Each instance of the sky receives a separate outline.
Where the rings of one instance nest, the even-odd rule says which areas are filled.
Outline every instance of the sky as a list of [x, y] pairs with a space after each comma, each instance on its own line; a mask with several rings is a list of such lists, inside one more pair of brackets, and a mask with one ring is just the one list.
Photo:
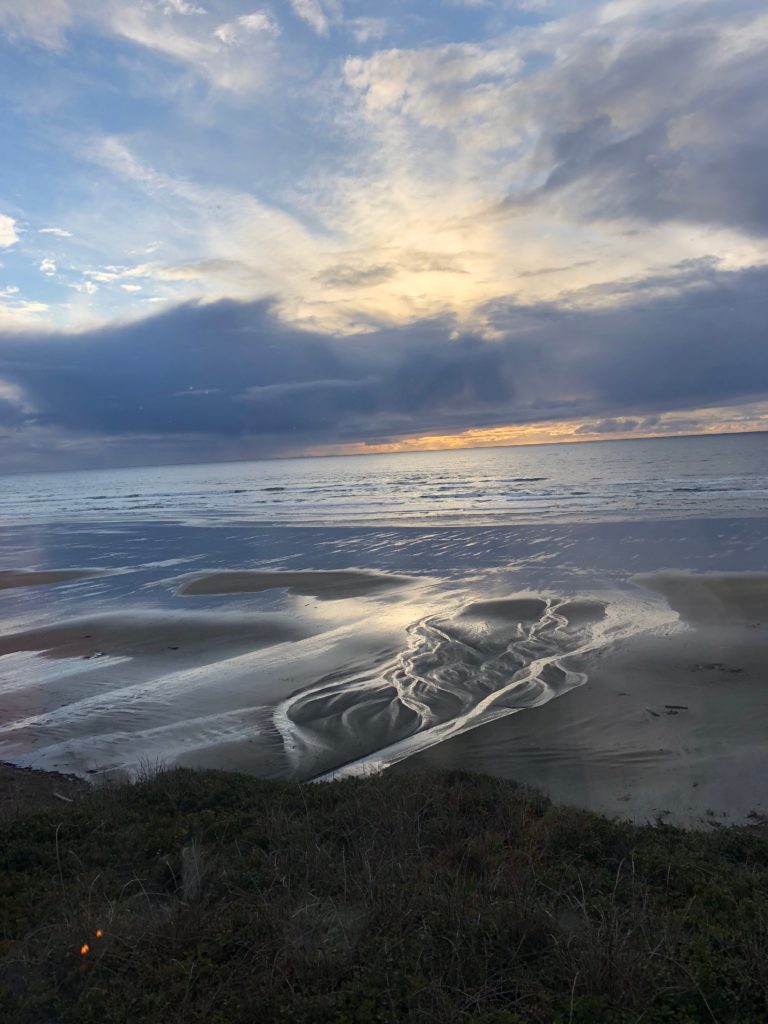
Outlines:
[[110, 466], [768, 429], [768, 10], [761, 0], [273, 0], [0, 0], [0, 472]]

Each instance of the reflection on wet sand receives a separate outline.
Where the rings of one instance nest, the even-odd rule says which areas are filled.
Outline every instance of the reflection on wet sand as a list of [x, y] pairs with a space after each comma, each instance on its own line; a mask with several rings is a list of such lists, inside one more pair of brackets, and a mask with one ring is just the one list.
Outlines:
[[286, 700], [275, 712], [275, 723], [282, 734], [296, 774], [306, 777], [330, 771], [337, 776], [386, 767], [429, 745], [498, 716], [546, 702], [584, 681], [584, 673], [571, 671], [563, 662], [565, 656], [593, 645], [606, 608], [600, 603], [526, 597], [471, 603], [452, 619], [431, 615], [408, 627], [408, 644], [394, 659], [365, 673], [340, 671]]
[[[8, 591], [5, 601], [39, 614], [38, 620], [21, 618], [0, 637], [0, 760], [85, 774], [135, 769], [147, 759], [246, 770], [260, 775], [320, 779], [400, 767], [457, 766], [508, 776], [546, 788], [555, 798], [635, 818], [655, 817], [695, 824], [713, 807], [737, 819], [767, 807], [762, 784], [768, 770], [768, 698], [764, 667], [768, 661], [768, 576], [755, 573], [647, 572], [594, 591], [579, 581], [561, 591], [513, 587], [514, 571], [455, 580], [336, 568], [327, 572], [246, 570], [156, 578], [122, 598], [130, 577], [118, 573], [60, 591], [56, 605], [28, 603], [26, 591]], [[103, 610], [103, 600], [115, 591], [114, 611]], [[159, 592], [165, 595], [163, 608], [151, 605]], [[82, 605], [81, 588], [91, 594], [90, 604]]]
[[671, 617], [664, 627], [638, 632], [575, 660], [573, 667], [588, 673], [587, 685], [531, 712], [489, 723], [416, 755], [407, 763], [408, 768], [455, 767], [497, 774], [544, 788], [557, 800], [640, 821], [658, 819], [690, 826], [747, 819], [768, 814], [765, 780], [768, 775], [768, 676], [768, 577], [764, 574], [697, 574], [662, 572], [634, 577], [643, 588], [664, 595], [681, 620]]

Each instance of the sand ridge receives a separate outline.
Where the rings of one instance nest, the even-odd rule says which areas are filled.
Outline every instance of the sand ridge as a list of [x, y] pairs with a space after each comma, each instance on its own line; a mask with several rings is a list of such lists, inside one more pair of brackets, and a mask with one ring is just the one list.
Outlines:
[[366, 596], [385, 591], [403, 587], [415, 582], [414, 577], [355, 569], [320, 571], [279, 571], [241, 570], [219, 571], [182, 577], [176, 592], [179, 596], [257, 593], [275, 589], [286, 589], [291, 595], [315, 597], [320, 600], [335, 600]]
[[66, 570], [51, 570], [43, 571], [21, 570], [0, 570], [0, 590], [75, 582], [86, 579], [93, 578], [107, 574], [107, 570], [99, 569], [70, 569]]

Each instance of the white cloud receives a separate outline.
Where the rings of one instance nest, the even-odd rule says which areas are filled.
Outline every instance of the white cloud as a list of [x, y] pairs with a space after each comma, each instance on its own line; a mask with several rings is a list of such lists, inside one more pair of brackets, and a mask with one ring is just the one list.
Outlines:
[[0, 329], [7, 330], [13, 330], [40, 325], [41, 319], [49, 310], [48, 304], [40, 302], [12, 298], [7, 302], [0, 301]]
[[19, 242], [19, 237], [15, 220], [8, 215], [0, 214], [0, 248], [8, 248]]
[[165, 14], [177, 14], [187, 16], [198, 15], [202, 15], [206, 13], [205, 8], [191, 3], [186, 0], [161, 0], [159, 5]]
[[42, 46], [52, 49], [58, 49], [63, 45], [66, 30], [70, 25], [72, 18], [68, 0], [0, 0], [0, 27], [12, 40], [21, 39], [29, 39]]
[[[710, 257], [724, 270], [768, 262], [764, 204], [757, 202], [755, 160], [742, 166], [748, 196], [740, 197], [731, 180], [717, 193], [718, 203], [699, 200], [700, 167], [717, 167], [750, 138], [765, 138], [765, 117], [758, 104], [760, 64], [751, 57], [767, 46], [763, 18], [721, 2], [706, 4], [624, 0], [609, 7], [580, 5], [571, 16], [544, 25], [520, 27], [482, 42], [387, 50], [347, 59], [338, 107], [357, 146], [354, 171], [325, 179], [307, 202], [350, 240], [350, 254], [338, 262], [355, 273], [327, 272], [327, 305], [405, 316], [452, 310], [470, 314], [484, 302], [514, 291], [523, 300], [594, 301], [591, 288], [626, 278], [667, 274], [676, 263]], [[451, 257], [466, 274], [417, 275], [408, 254], [417, 248]], [[654, 186], [654, 161], [676, 143], [707, 147], [681, 156], [679, 175]], [[624, 156], [622, 146], [636, 138], [641, 141]], [[727, 221], [727, 196], [735, 215]]]
[[153, 16], [144, 8], [118, 4], [112, 8], [108, 23], [108, 30], [142, 46], [165, 54], [192, 68], [219, 88], [233, 92], [249, 92], [263, 87], [268, 81], [274, 58], [272, 49], [280, 28], [266, 11], [255, 11], [212, 29], [205, 19], [196, 19], [191, 27], [171, 24], [169, 18]]
[[56, 262], [50, 258], [44, 258], [41, 262], [39, 266], [40, 271], [47, 276], [55, 276], [57, 272]]
[[358, 95], [364, 109], [375, 116], [378, 111], [393, 110], [416, 119], [424, 126], [446, 128], [455, 133], [463, 122], [472, 122], [475, 127], [495, 119], [502, 90], [511, 84], [523, 65], [523, 58], [515, 41], [507, 39], [495, 45], [469, 44], [452, 44], [419, 50], [382, 50], [367, 58], [349, 58], [344, 65], [345, 80]]
[[76, 282], [69, 285], [69, 287], [82, 294], [93, 295], [99, 291], [98, 285], [88, 279], [87, 281], [81, 282]]
[[365, 43], [382, 39], [386, 35], [388, 28], [388, 23], [387, 19], [379, 17], [360, 17], [349, 19], [345, 24], [349, 29], [359, 43]]
[[[481, 42], [389, 48], [344, 61], [339, 79], [336, 54], [317, 77], [294, 76], [279, 118], [293, 130], [291, 104], [302, 103], [315, 120], [330, 116], [329, 144], [313, 139], [305, 179], [263, 172], [274, 152], [261, 142], [243, 103], [233, 118], [214, 92], [194, 112], [208, 124], [222, 113], [220, 138], [231, 138], [236, 157], [219, 180], [246, 180], [242, 169], [253, 160], [252, 180], [266, 193], [203, 185], [183, 178], [187, 145], [162, 163], [171, 146], [153, 147], [151, 125], [130, 140], [105, 138], [78, 151], [107, 171], [119, 202], [78, 212], [63, 218], [93, 255], [79, 290], [91, 295], [101, 284], [103, 304], [142, 288], [152, 302], [277, 295], [283, 313], [307, 323], [337, 330], [451, 312], [470, 320], [482, 304], [516, 292], [522, 301], [558, 300], [569, 304], [624, 301], [612, 282], [663, 273], [677, 262], [710, 256], [731, 269], [768, 259], [765, 241], [740, 229], [672, 217], [644, 220], [604, 202], [597, 215], [585, 215], [588, 203], [600, 201], [616, 178], [639, 180], [664, 147], [682, 154], [680, 187], [696, 195], [696, 165], [687, 159], [690, 149], [767, 137], [757, 111], [749, 132], [734, 100], [729, 120], [717, 108], [755, 67], [768, 37], [768, 23], [735, 0], [736, 15], [725, 0], [617, 0], [611, 3], [554, 4], [575, 12], [557, 21], [498, 30]], [[182, 0], [77, 0], [71, 8], [92, 27], [166, 55], [220, 88], [245, 94], [268, 83], [275, 67], [280, 27], [271, 13], [244, 0], [222, 0], [202, 6]], [[384, 36], [386, 18], [342, 18], [341, 4], [322, 0], [289, 0], [295, 14], [323, 37], [337, 24], [363, 44]], [[601, 173], [555, 188], [549, 182], [581, 157], [603, 152], [660, 124], [659, 138], [630, 165], [601, 164]], [[273, 142], [275, 155], [294, 157], [295, 138]], [[496, 10], [544, 6], [498, 1]], [[70, 232], [51, 226], [40, 231], [64, 239]], [[320, 59], [328, 47], [306, 38]], [[7, 238], [6, 246], [19, 238], [13, 220]], [[200, 95], [173, 85], [173, 95]], [[208, 163], [213, 181], [221, 169]], [[730, 195], [745, 191], [733, 181]], [[714, 154], [728, 158], [725, 144]]]
[[62, 238], [68, 238], [73, 237], [71, 232], [57, 227], [48, 227], [46, 228], [39, 229], [39, 234], [47, 234]]
[[214, 31], [214, 37], [228, 47], [237, 46], [247, 42], [252, 35], [261, 33], [274, 38], [280, 34], [279, 25], [267, 11], [257, 11], [221, 25]]
[[268, 79], [270, 53], [268, 46], [279, 33], [279, 27], [268, 12], [260, 10], [245, 14], [217, 26], [213, 12], [188, 0], [34, 0], [0, 0], [0, 30], [13, 40], [26, 40], [51, 48], [61, 48], [66, 40], [66, 30], [76, 25], [104, 35], [122, 38], [147, 49], [162, 53], [193, 69], [220, 88], [236, 92], [243, 92], [261, 87]]
[[340, 0], [290, 0], [291, 7], [296, 15], [307, 23], [317, 35], [325, 36], [329, 34], [330, 25], [341, 20], [342, 13]]

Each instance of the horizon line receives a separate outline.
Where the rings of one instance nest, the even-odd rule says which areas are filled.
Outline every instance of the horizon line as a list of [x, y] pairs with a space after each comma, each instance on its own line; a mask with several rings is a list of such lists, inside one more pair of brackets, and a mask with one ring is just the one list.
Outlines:
[[245, 458], [176, 462], [141, 463], [107, 466], [97, 466], [63, 469], [39, 469], [4, 471], [0, 469], [0, 477], [32, 475], [98, 472], [117, 472], [125, 470], [171, 468], [186, 466], [205, 466], [245, 464], [259, 462], [298, 461], [305, 459], [352, 458], [379, 456], [406, 456], [447, 452], [483, 451], [504, 448], [533, 447], [630, 442], [691, 439], [698, 438], [718, 438], [736, 436], [768, 434], [768, 430], [725, 430], [727, 431], [693, 433], [634, 435], [619, 437], [613, 436], [528, 442], [458, 446], [454, 447], [414, 449], [398, 451], [385, 451], [299, 454], [291, 455], [260, 456]]

